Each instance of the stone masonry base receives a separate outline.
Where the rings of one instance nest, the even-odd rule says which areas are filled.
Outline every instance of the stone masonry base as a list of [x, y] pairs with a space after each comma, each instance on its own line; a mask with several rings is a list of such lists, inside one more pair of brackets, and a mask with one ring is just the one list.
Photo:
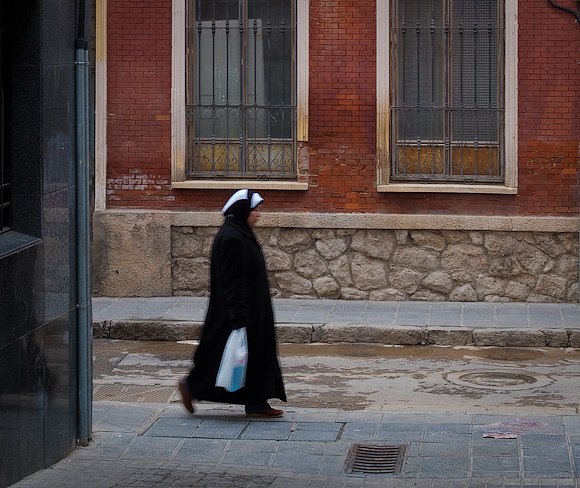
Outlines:
[[[256, 234], [265, 254], [273, 296], [281, 298], [326, 298], [352, 300], [381, 300], [501, 302], [578, 302], [579, 251], [577, 218], [488, 217], [419, 215], [274, 213], [264, 212]], [[115, 210], [94, 213], [93, 276], [94, 296], [207, 296], [211, 242], [223, 220], [221, 214], [214, 212], [184, 212]]]

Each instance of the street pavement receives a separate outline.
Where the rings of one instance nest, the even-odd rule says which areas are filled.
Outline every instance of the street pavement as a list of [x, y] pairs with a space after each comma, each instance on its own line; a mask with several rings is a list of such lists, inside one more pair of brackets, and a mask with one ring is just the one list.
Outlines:
[[[39, 487], [254, 487], [288, 488], [315, 487], [488, 487], [573, 487], [580, 488], [580, 413], [538, 413], [522, 416], [515, 410], [511, 413], [475, 413], [451, 404], [437, 411], [344, 410], [335, 408], [307, 408], [285, 407], [285, 416], [279, 419], [246, 419], [240, 406], [202, 403], [192, 417], [180, 404], [95, 401], [93, 408], [93, 441], [87, 446], [77, 448], [68, 458], [13, 485], [18, 488]], [[483, 341], [517, 342], [518, 347], [537, 346], [542, 337], [545, 346], [574, 347], [580, 328], [580, 306], [572, 304], [499, 304], [317, 301], [275, 299], [274, 304], [280, 328], [303, 330], [310, 328], [311, 336], [285, 332], [289, 338], [323, 339], [334, 343], [346, 337], [342, 328], [349, 326], [365, 337], [383, 331], [382, 338], [409, 337], [384, 333], [385, 329], [400, 333], [400, 329], [420, 332], [421, 344], [431, 344], [447, 330], [464, 331], [468, 334], [446, 334], [445, 342]], [[137, 324], [184, 324], [183, 329], [173, 329], [174, 336], [193, 331], [188, 324], [202, 322], [206, 300], [187, 297], [140, 299], [95, 298], [93, 312], [97, 333], [127, 330], [139, 336]], [[384, 460], [382, 447], [398, 448], [401, 455]], [[352, 456], [358, 445], [371, 451], [370, 457]], [[398, 461], [399, 472], [371, 473], [378, 469], [389, 471], [391, 461]], [[489, 331], [489, 336], [476, 334]]]

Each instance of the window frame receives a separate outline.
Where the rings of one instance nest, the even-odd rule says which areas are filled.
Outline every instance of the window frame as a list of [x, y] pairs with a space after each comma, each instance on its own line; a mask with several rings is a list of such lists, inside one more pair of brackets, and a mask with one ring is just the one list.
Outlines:
[[186, 2], [182, 0], [172, 0], [172, 80], [171, 103], [171, 185], [173, 189], [237, 189], [241, 187], [255, 189], [308, 190], [307, 176], [301, 172], [300, 155], [300, 145], [308, 141], [308, 86], [309, 44], [309, 0], [296, 0], [297, 17], [296, 68], [297, 134], [297, 175], [296, 179], [266, 180], [238, 179], [223, 179], [217, 180], [213, 178], [186, 179], [186, 146], [187, 142], [186, 127], [186, 57], [185, 53], [186, 41]]
[[505, 0], [505, 55], [504, 59], [505, 119], [504, 135], [505, 139], [505, 178], [503, 184], [459, 184], [455, 182], [422, 184], [424, 183], [392, 182], [390, 175], [390, 112], [389, 101], [390, 79], [390, 58], [391, 52], [389, 27], [390, 23], [390, 0], [377, 0], [376, 28], [377, 32], [377, 188], [379, 192], [483, 193], [504, 194], [517, 194], [517, 54], [517, 0]]

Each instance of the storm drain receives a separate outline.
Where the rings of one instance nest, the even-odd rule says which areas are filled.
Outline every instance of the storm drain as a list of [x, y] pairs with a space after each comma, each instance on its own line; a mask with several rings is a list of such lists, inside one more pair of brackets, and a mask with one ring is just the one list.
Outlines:
[[114, 401], [125, 402], [148, 403], [169, 403], [176, 391], [176, 387], [152, 386], [113, 384], [102, 384], [100, 385], [95, 385], [93, 391], [93, 399], [96, 401]]
[[399, 474], [407, 447], [406, 445], [392, 446], [354, 444], [351, 448], [347, 457], [346, 468], [347, 473], [386, 474]]

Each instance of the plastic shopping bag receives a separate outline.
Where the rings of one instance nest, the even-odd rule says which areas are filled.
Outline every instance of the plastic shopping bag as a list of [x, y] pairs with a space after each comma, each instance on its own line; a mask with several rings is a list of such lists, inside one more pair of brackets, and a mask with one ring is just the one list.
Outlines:
[[218, 372], [215, 385], [224, 388], [230, 392], [236, 391], [245, 386], [245, 381], [248, 353], [247, 344], [246, 327], [233, 330], [230, 335], [226, 344]]

